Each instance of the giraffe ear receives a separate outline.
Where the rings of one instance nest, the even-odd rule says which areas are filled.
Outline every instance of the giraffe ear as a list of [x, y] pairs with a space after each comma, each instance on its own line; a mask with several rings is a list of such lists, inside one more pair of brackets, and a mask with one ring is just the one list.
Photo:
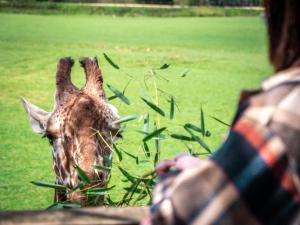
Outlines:
[[25, 98], [21, 97], [21, 101], [26, 112], [27, 112], [31, 125], [32, 128], [35, 133], [38, 133], [44, 135], [47, 127], [47, 122], [51, 114], [50, 112], [47, 112], [42, 109], [41, 109], [28, 101]]

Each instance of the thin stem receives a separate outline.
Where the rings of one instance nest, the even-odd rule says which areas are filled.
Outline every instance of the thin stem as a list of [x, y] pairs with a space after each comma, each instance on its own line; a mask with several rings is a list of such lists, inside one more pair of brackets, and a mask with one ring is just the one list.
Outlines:
[[[150, 71], [152, 76], [155, 92], [156, 103], [158, 107], [159, 105], [159, 103], [158, 90], [155, 78], [155, 72], [152, 70]], [[158, 114], [157, 116], [157, 124], [159, 128], [160, 126], [160, 118]]]

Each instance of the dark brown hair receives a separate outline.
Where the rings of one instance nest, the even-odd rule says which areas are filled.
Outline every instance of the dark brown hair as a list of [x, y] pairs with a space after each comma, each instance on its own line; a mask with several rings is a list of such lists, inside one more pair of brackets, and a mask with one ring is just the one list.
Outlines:
[[283, 70], [292, 67], [300, 66], [300, 0], [264, 0], [265, 11], [266, 17], [266, 21], [268, 25], [269, 49], [269, 57], [271, 62], [277, 71]]

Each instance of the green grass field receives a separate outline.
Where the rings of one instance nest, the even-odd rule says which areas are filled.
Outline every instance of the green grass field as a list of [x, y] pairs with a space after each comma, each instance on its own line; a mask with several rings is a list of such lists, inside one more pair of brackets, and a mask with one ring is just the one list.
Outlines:
[[[126, 106], [118, 100], [112, 100], [123, 116], [131, 114], [142, 113], [149, 111], [139, 98], [143, 95], [142, 86], [143, 77], [152, 68], [156, 68], [165, 63], [171, 64], [170, 68], [162, 73], [170, 82], [159, 81], [159, 87], [173, 94], [180, 108], [180, 112], [176, 112], [175, 122], [170, 123], [168, 119], [162, 120], [162, 124], [168, 124], [175, 132], [182, 132], [179, 125], [188, 122], [198, 123], [201, 104], [206, 114], [206, 125], [213, 135], [205, 141], [214, 149], [218, 149], [228, 128], [207, 116], [215, 116], [229, 123], [234, 113], [240, 89], [258, 87], [261, 81], [272, 72], [267, 61], [264, 27], [259, 18], [146, 18], [142, 17], [132, 18], [85, 16], [45, 16], [14, 14], [0, 14], [0, 166], [0, 210], [44, 208], [52, 203], [53, 194], [51, 190], [37, 187], [30, 184], [31, 180], [53, 181], [51, 152], [48, 142], [32, 132], [24, 111], [20, 103], [19, 96], [23, 96], [47, 110], [52, 110], [55, 84], [56, 63], [61, 56], [71, 56], [77, 60], [83, 56], [98, 56], [105, 81], [121, 90], [129, 79], [124, 72], [120, 72], [111, 67], [101, 56], [104, 51], [127, 73], [135, 78], [128, 88], [127, 95], [132, 102], [132, 106]], [[137, 146], [143, 136], [134, 131], [143, 126], [141, 122], [135, 121], [129, 124], [129, 129], [122, 144], [126, 150], [138, 155], [144, 155]], [[171, 157], [187, 149], [177, 141], [169, 140], [162, 144], [162, 158]], [[80, 87], [84, 84], [84, 73], [76, 62], [73, 72], [73, 82]], [[122, 192], [118, 171], [113, 169], [113, 183], [117, 185], [115, 196]], [[133, 161], [129, 159], [122, 165], [131, 172], [137, 173]], [[161, 101], [161, 107], [168, 111], [169, 104], [165, 101]], [[189, 70], [188, 76], [181, 78], [182, 72]]]

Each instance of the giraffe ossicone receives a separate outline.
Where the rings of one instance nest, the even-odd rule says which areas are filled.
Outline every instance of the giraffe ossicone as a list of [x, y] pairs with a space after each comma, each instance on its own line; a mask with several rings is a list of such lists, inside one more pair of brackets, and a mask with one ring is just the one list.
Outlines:
[[[109, 172], [95, 170], [92, 165], [98, 165], [105, 166], [104, 156], [111, 156], [110, 146], [116, 138], [121, 137], [120, 128], [119, 124], [112, 124], [112, 122], [120, 118], [118, 111], [115, 107], [107, 102], [103, 86], [103, 78], [99, 67], [97, 58], [84, 58], [79, 61], [84, 70], [86, 75], [86, 83], [84, 87], [79, 89], [71, 83], [71, 69], [75, 61], [69, 57], [65, 57], [60, 59], [57, 66], [55, 100], [53, 112], [47, 112], [21, 97], [21, 100], [29, 118], [33, 131], [47, 137], [52, 146], [53, 166], [56, 176], [56, 183], [64, 185], [71, 189], [80, 183], [80, 179], [73, 165], [78, 165], [87, 175], [92, 182], [91, 185], [98, 185], [101, 187], [106, 187], [106, 179]], [[79, 190], [68, 194], [58, 190], [55, 191], [54, 202], [63, 201], [67, 201], [80, 204], [85, 207], [88, 203], [88, 199]], [[103, 204], [103, 197], [98, 200], [99, 205]]]

